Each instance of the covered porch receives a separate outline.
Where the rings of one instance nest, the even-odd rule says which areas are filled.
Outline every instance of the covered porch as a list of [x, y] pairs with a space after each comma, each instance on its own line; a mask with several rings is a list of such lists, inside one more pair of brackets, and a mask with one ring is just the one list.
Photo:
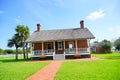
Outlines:
[[57, 41], [52, 41], [40, 42], [32, 43], [33, 45], [33, 49], [34, 47], [33, 51], [31, 48], [31, 57], [39, 57], [41, 58], [52, 57], [53, 61], [55, 59], [60, 59], [60, 57], [63, 59], [65, 59], [70, 56], [75, 56], [73, 57], [77, 56], [76, 57], [83, 55], [90, 55], [89, 38], [88, 40], [63, 40], [65, 41], [61, 40]]

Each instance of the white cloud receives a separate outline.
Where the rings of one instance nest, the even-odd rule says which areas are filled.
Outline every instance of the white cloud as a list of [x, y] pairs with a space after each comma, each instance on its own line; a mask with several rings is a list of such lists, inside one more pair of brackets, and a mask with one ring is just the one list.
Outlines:
[[36, 0], [43, 5], [48, 5], [46, 6], [51, 5], [59, 7], [64, 5], [64, 1], [62, 0]]
[[4, 11], [0, 10], [0, 14], [4, 13]]
[[112, 27], [111, 26], [108, 30], [109, 36], [110, 34], [113, 38], [117, 38], [120, 37], [120, 25]]
[[19, 16], [18, 15], [16, 19], [15, 17], [15, 21], [17, 22], [21, 22], [21, 18], [20, 20], [21, 17]]
[[95, 11], [89, 14], [86, 18], [86, 19], [91, 20], [93, 20], [101, 18], [105, 16], [105, 14], [104, 10], [97, 10], [99, 11]]

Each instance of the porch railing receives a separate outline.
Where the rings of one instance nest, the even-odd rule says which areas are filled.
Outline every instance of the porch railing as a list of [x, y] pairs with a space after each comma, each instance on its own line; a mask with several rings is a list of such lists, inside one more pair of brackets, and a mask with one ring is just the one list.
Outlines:
[[[69, 48], [64, 50], [65, 53], [63, 54], [74, 54], [79, 53], [77, 54], [84, 53], [89, 53], [90, 52], [89, 48], [76, 48], [78, 49], [74, 48]], [[49, 49], [47, 50], [42, 50], [44, 51], [40, 50], [35, 50], [33, 51], [33, 55], [39, 56], [46, 55], [54, 55], [55, 54], [55, 50], [53, 49]]]
[[42, 50], [44, 51], [40, 50], [35, 50], [33, 51], [33, 55], [53, 55], [54, 50], [52, 49], [48, 50]]
[[79, 53], [77, 54], [82, 53], [89, 53], [89, 51], [90, 53], [89, 48], [76, 48], [78, 49], [74, 48], [67, 48], [69, 49], [65, 49], [65, 54], [74, 54]]

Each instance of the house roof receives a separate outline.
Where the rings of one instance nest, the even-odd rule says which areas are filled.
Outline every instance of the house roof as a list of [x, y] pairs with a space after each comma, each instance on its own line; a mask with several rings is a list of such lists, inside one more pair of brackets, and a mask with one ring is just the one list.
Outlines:
[[96, 47], [100, 44], [98, 43], [94, 43], [94, 42], [90, 44], [91, 49], [92, 47]]
[[91, 32], [86, 28], [80, 29], [82, 28], [75, 28], [73, 29], [65, 29], [51, 30], [43, 30], [34, 32], [26, 41], [27, 42], [34, 42], [49, 41], [64, 40], [81, 39], [91, 39], [95, 38]]
[[94, 47], [101, 47], [103, 43], [104, 42], [100, 42], [96, 43], [92, 43], [90, 44], [91, 48]]

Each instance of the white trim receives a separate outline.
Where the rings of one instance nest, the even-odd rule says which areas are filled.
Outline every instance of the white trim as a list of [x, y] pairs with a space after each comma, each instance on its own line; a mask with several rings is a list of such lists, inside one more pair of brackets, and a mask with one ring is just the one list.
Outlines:
[[64, 51], [65, 49], [65, 41], [63, 42], [64, 46]]
[[[91, 53], [78, 53], [81, 55], [86, 55]], [[74, 54], [64, 54], [67, 55], [76, 55]]]
[[[63, 48], [62, 41], [58, 41], [57, 44], [58, 50], [62, 50]], [[61, 46], [61, 48], [58, 47]], [[60, 43], [62, 44], [59, 44]]]
[[[42, 55], [32, 55], [32, 57], [40, 57]], [[44, 55], [47, 56], [54, 56], [52, 55]]]
[[32, 44], [33, 43], [28, 44], [30, 45], [30, 49], [31, 55], [33, 55]]
[[65, 40], [64, 42], [64, 60], [65, 58]]
[[76, 55], [78, 52], [77, 41], [78, 40], [75, 40], [76, 50]]
[[[45, 55], [43, 56], [53, 56], [53, 59], [55, 59], [55, 53], [53, 49], [52, 50], [51, 49], [49, 53], [49, 50], [44, 50], [43, 53], [45, 54], [42, 55], [42, 50], [35, 50], [32, 52], [35, 54], [30, 56], [34, 56], [39, 56], [37, 57], [41, 56]], [[71, 49], [67, 48], [69, 49], [66, 49], [64, 54], [62, 55], [64, 55], [64, 59], [65, 59], [65, 55], [75, 55], [76, 53], [75, 54], [76, 50], [75, 48]], [[83, 55], [90, 54], [90, 52], [85, 50], [88, 50], [88, 47], [84, 48], [78, 48], [78, 53], [77, 54]], [[56, 55], [57, 55], [57, 54], [56, 53]]]
[[55, 50], [55, 42], [54, 40], [53, 44], [54, 52]]
[[55, 52], [55, 40], [53, 43], [54, 52], [53, 53], [53, 58], [54, 60]]
[[70, 48], [70, 46], [69, 45], [72, 44], [72, 48], [74, 48], [74, 43], [75, 42], [71, 41], [68, 43], [68, 47]]
[[90, 50], [90, 41], [91, 40], [87, 39], [88, 48], [88, 52], [91, 53]]
[[42, 54], [43, 56], [44, 46], [44, 42], [42, 42]]

